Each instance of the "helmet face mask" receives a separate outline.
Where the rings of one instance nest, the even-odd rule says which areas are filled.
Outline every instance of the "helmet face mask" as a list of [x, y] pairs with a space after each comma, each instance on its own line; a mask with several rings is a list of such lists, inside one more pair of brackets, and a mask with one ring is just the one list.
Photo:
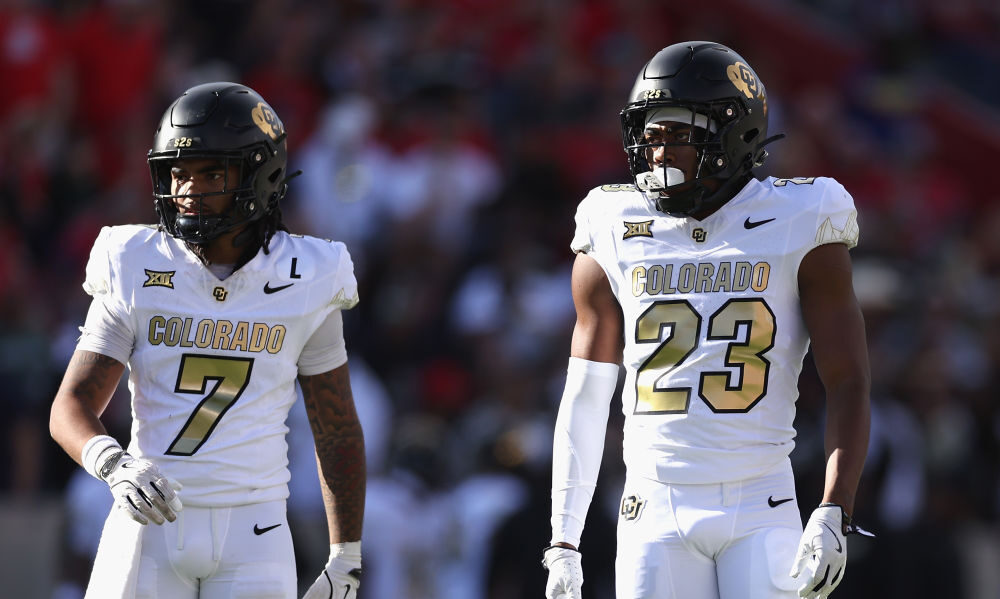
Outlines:
[[[191, 153], [179, 159], [163, 157], [150, 159], [149, 163], [154, 182], [155, 205], [161, 221], [166, 230], [176, 237], [197, 244], [203, 244], [250, 221], [247, 216], [255, 210], [252, 185], [243, 175], [242, 160], [239, 156], [222, 156], [218, 153], [200, 155]], [[177, 165], [199, 160], [210, 160], [219, 163], [220, 169], [227, 173], [221, 190], [198, 193], [173, 194], [171, 170]], [[225, 196], [227, 208], [221, 213], [208, 208], [212, 205], [219, 205], [219, 196]], [[191, 214], [181, 213], [177, 208], [178, 203], [195, 204]], [[230, 166], [237, 166], [237, 177], [228, 177]]]
[[[725, 46], [708, 42], [685, 42], [664, 48], [651, 59], [640, 72], [621, 117], [623, 141], [630, 171], [638, 186], [662, 211], [674, 216], [688, 216], [716, 208], [736, 194], [749, 177], [751, 169], [762, 164], [766, 153], [760, 147], [767, 133], [767, 104], [765, 89], [754, 72], [740, 56]], [[692, 177], [680, 185], [657, 189], [648, 187], [649, 174], [653, 169], [652, 153], [661, 148], [665, 153], [680, 146], [691, 146], [697, 153]], [[646, 122], [650, 115], [676, 115], [671, 120], [686, 122], [691, 127], [692, 137], [683, 143], [671, 142], [648, 143], [645, 137]]]
[[[286, 181], [287, 152], [284, 127], [271, 108], [256, 92], [242, 85], [222, 82], [200, 85], [188, 90], [167, 109], [154, 136], [154, 145], [147, 157], [152, 180], [154, 203], [162, 227], [176, 238], [196, 244], [206, 244], [223, 234], [243, 227], [274, 211], [287, 188]], [[222, 190], [196, 194], [172, 194], [171, 169], [182, 160], [208, 160], [218, 162], [224, 171], [229, 172], [229, 167], [237, 165], [235, 181], [227, 176]], [[224, 213], [203, 210], [206, 200], [219, 195], [232, 196], [231, 204]], [[176, 206], [180, 201], [197, 203], [193, 214], [181, 214]]]

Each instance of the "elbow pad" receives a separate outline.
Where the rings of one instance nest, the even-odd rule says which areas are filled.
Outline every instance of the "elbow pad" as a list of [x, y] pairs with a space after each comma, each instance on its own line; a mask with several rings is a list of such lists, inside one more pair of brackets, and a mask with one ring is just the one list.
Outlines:
[[578, 547], [588, 509], [593, 496], [603, 454], [605, 435], [611, 400], [617, 385], [619, 369], [617, 364], [596, 362], [570, 357], [566, 383], [557, 415], [553, 441], [552, 502], [552, 542], [566, 542]]

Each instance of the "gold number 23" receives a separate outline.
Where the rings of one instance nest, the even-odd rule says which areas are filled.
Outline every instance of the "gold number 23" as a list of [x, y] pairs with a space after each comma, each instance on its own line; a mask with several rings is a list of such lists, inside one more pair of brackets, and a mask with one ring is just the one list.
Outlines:
[[[725, 366], [738, 369], [735, 384], [730, 385], [731, 373], [722, 369], [701, 371], [698, 395], [715, 412], [747, 412], [766, 394], [770, 362], [762, 355], [773, 347], [775, 336], [775, 316], [763, 299], [731, 299], [709, 318], [706, 340], [730, 340], [726, 354]], [[691, 356], [699, 345], [702, 317], [686, 300], [656, 302], [636, 320], [635, 342], [657, 344], [656, 348], [638, 369], [636, 379], [636, 397], [635, 414], [654, 414], [687, 413], [690, 403], [692, 387], [657, 387], [658, 383]], [[745, 341], [738, 341], [740, 325], [746, 325]], [[663, 339], [664, 329], [669, 331], [667, 339]]]
[[[253, 363], [253, 358], [222, 357], [209, 355], [183, 354], [175, 387], [176, 393], [203, 394], [208, 393], [195, 409], [166, 452], [167, 455], [189, 456], [195, 453], [205, 442], [228, 409], [237, 401], [248, 385]], [[208, 391], [208, 384], [210, 380], [215, 382], [214, 386]]]

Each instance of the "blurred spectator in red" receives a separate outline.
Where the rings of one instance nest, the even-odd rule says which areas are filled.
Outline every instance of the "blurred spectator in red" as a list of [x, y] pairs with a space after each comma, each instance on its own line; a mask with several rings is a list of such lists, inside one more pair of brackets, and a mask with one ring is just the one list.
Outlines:
[[110, 0], [94, 3], [79, 17], [69, 22], [67, 41], [74, 60], [77, 111], [75, 116], [83, 128], [94, 135], [102, 172], [112, 181], [125, 166], [127, 155], [119, 140], [120, 136], [130, 130], [145, 130], [132, 124], [145, 124], [160, 107], [151, 105], [152, 93], [157, 87], [157, 70], [162, 58], [164, 23], [163, 4], [158, 0]]
[[59, 104], [63, 109], [71, 106], [72, 97], [67, 94], [68, 60], [68, 49], [62, 36], [61, 25], [52, 11], [47, 9], [40, 0], [7, 0], [0, 8], [0, 81], [4, 82], [4, 93], [0, 95], [0, 124], [25, 119], [43, 118], [52, 114]]

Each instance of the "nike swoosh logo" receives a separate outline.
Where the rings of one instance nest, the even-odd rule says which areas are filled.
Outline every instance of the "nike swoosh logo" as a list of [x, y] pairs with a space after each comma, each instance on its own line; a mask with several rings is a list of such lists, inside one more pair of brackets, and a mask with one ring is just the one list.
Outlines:
[[842, 553], [842, 546], [838, 536], [824, 521], [820, 523], [829, 530], [833, 535], [837, 542], [836, 552]]
[[[354, 568], [348, 572], [348, 575], [353, 577], [356, 579], [360, 579], [362, 572], [361, 568]], [[346, 599], [350, 593], [352, 589], [356, 590], [357, 586], [352, 586], [351, 583], [346, 583], [346, 590], [343, 599]], [[332, 582], [331, 585], [332, 588]], [[332, 591], [331, 594], [332, 597]]]
[[762, 225], [776, 220], [776, 218], [772, 218], [759, 221], [752, 222], [748, 216], [744, 223], [744, 228], [748, 230], [758, 227]]
[[272, 294], [287, 288], [293, 285], [295, 283], [291, 283], [284, 285], [275, 287], [271, 287], [267, 281], [264, 287], [264, 294]]
[[786, 498], [778, 500], [773, 500], [773, 496], [769, 496], [767, 502], [770, 507], [774, 508], [784, 503], [792, 501], [793, 498]]
[[281, 523], [263, 528], [259, 528], [256, 523], [253, 530], [256, 535], [261, 535], [271, 530], [281, 526]]

